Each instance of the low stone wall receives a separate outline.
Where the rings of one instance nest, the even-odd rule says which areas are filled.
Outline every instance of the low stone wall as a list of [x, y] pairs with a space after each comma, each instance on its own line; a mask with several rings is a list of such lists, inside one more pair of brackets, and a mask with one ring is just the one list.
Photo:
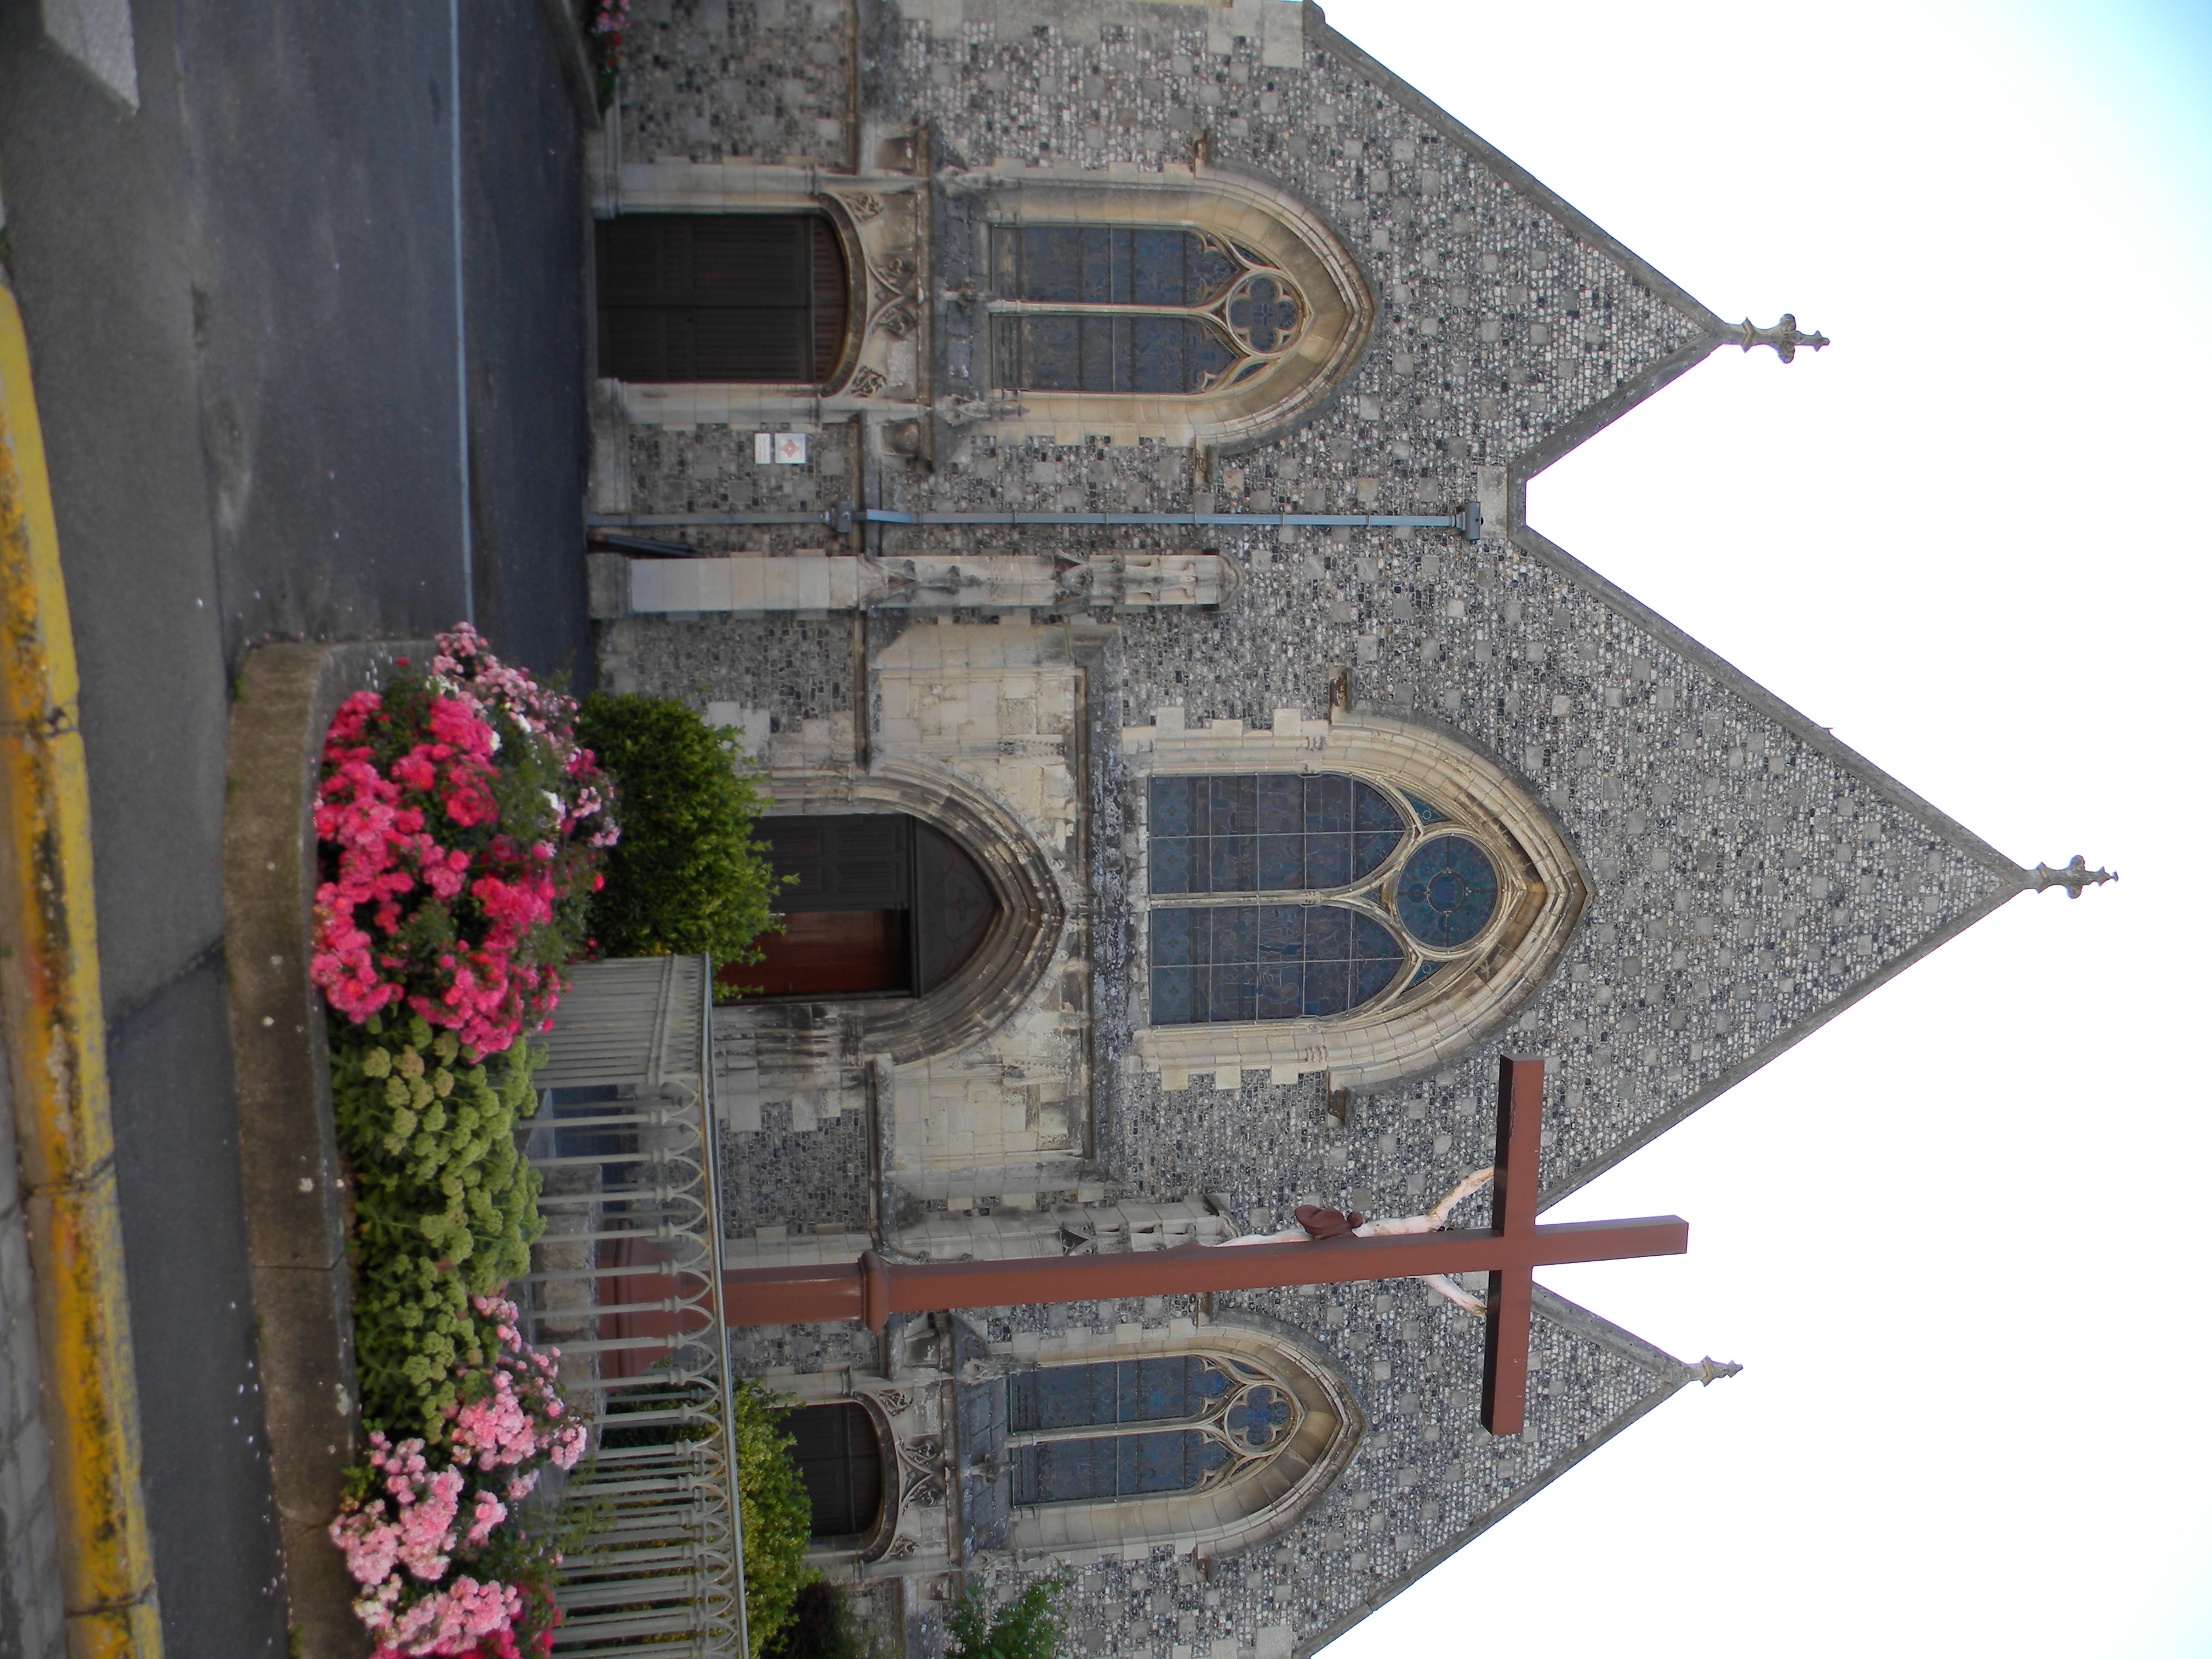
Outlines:
[[398, 659], [427, 659], [427, 641], [264, 646], [247, 658], [231, 716], [225, 831], [225, 908], [240, 1148], [266, 1422], [296, 1659], [363, 1659], [370, 1643], [349, 1607], [356, 1590], [327, 1535], [361, 1434], [344, 1241], [349, 1202], [337, 1148], [322, 1001], [307, 976], [317, 866], [311, 814], [325, 733], [339, 703], [352, 691], [380, 684]]

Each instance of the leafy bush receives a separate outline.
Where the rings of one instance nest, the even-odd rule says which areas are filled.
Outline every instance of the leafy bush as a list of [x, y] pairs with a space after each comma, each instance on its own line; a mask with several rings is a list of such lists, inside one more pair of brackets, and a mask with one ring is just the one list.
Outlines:
[[995, 1617], [990, 1616], [988, 1602], [977, 1589], [971, 1588], [953, 1605], [948, 1618], [948, 1641], [944, 1659], [1055, 1659], [1066, 1638], [1065, 1612], [1060, 1599], [1067, 1584], [1064, 1572], [1031, 1581], [1014, 1599], [1000, 1608]]
[[445, 1437], [447, 1408], [458, 1406], [457, 1373], [485, 1366], [495, 1346], [495, 1323], [471, 1305], [528, 1271], [529, 1248], [543, 1230], [536, 1203], [540, 1180], [516, 1148], [515, 1124], [536, 1110], [530, 1076], [544, 1054], [526, 1041], [473, 1066], [463, 1065], [457, 1034], [434, 1031], [420, 1016], [375, 1016], [361, 1027], [331, 1022], [333, 1098], [337, 1133], [353, 1178], [354, 1322], [362, 1409], [368, 1425], [436, 1442]]
[[872, 1659], [879, 1645], [855, 1620], [851, 1598], [842, 1586], [818, 1576], [801, 1586], [793, 1602], [792, 1622], [781, 1631], [775, 1644], [768, 1649], [763, 1659]]
[[577, 719], [577, 735], [615, 781], [623, 827], [622, 841], [608, 854], [604, 886], [591, 900], [591, 930], [599, 954], [617, 957], [704, 953], [718, 966], [760, 960], [755, 940], [774, 925], [769, 908], [775, 880], [750, 831], [763, 804], [743, 764], [734, 731], [709, 726], [696, 711], [672, 699], [597, 692], [585, 699]]
[[744, 1553], [744, 1587], [750, 1659], [759, 1659], [772, 1640], [793, 1622], [794, 1605], [811, 1573], [802, 1564], [811, 1528], [811, 1506], [793, 1455], [793, 1441], [783, 1431], [775, 1399], [749, 1380], [739, 1383], [732, 1395]]

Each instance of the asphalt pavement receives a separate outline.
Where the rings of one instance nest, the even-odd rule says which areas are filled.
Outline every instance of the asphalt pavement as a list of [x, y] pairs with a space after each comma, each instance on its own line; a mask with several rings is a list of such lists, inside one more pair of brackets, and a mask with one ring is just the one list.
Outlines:
[[501, 653], [538, 671], [589, 678], [580, 517], [586, 453], [583, 137], [539, 0], [321, 5], [212, 0], [133, 7], [137, 108], [48, 38], [37, 0], [0, 3], [0, 248], [28, 329], [83, 688], [101, 969], [151, 1522], [166, 1648], [172, 1656], [283, 1654], [287, 1644], [254, 1364], [225, 1000], [220, 861], [229, 690], [247, 651], [262, 641], [419, 636], [472, 613]]

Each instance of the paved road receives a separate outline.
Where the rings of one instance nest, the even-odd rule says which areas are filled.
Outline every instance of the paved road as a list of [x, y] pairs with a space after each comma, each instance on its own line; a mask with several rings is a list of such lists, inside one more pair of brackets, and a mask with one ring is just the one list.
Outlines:
[[377, 5], [202, 0], [135, 6], [136, 110], [46, 37], [36, 0], [0, 0], [0, 179], [7, 264], [28, 326], [80, 660], [93, 801], [100, 940], [152, 1526], [168, 1652], [228, 1658], [285, 1650], [246, 1274], [222, 964], [220, 853], [228, 688], [246, 651], [262, 640], [420, 635], [471, 611], [501, 651], [537, 669], [588, 673], [580, 520], [585, 457], [581, 139], [538, 0], [392, 0]]

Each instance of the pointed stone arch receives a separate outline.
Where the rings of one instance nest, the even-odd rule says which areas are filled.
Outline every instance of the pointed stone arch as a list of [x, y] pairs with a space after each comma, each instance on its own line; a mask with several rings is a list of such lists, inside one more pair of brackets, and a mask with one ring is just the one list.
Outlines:
[[[1067, 226], [1098, 229], [1184, 229], [1232, 252], [1234, 263], [1295, 295], [1296, 337], [1287, 349], [1261, 352], [1238, 376], [1188, 392], [1059, 391], [1008, 386], [992, 395], [1002, 404], [980, 426], [1006, 437], [1052, 436], [1074, 430], [1131, 442], [1145, 437], [1168, 443], [1238, 448], [1263, 440], [1309, 416], [1326, 403], [1366, 350], [1378, 313], [1377, 303], [1355, 259], [1318, 212], [1280, 185], [1261, 176], [1205, 165], [1154, 172], [1119, 168], [1061, 174], [1048, 169], [982, 170], [958, 176], [954, 189], [980, 198], [971, 207], [976, 269], [994, 275], [992, 237], [1021, 227]], [[1000, 293], [994, 282], [978, 305], [994, 322], [1024, 309], [1050, 309]], [[985, 385], [1004, 378], [996, 365], [977, 375]], [[993, 330], [979, 327], [978, 340], [990, 352]]]
[[[1189, 1334], [1150, 1330], [1134, 1341], [1103, 1334], [1074, 1333], [1034, 1370], [1194, 1357], [1235, 1365], [1243, 1379], [1256, 1376], [1289, 1394], [1293, 1404], [1282, 1443], [1266, 1457], [1243, 1459], [1222, 1479], [1192, 1489], [1097, 1501], [1014, 1504], [1006, 1542], [1012, 1549], [1073, 1559], [1096, 1556], [1101, 1548], [1169, 1545], [1206, 1559], [1221, 1559], [1246, 1552], [1294, 1526], [1343, 1474], [1366, 1431], [1366, 1414], [1347, 1380], [1322, 1348], [1294, 1328], [1255, 1314], [1215, 1320]], [[1010, 1462], [1018, 1456], [1022, 1436], [1012, 1434], [1006, 1455]]]
[[[1340, 1015], [1237, 1023], [1148, 1024], [1136, 1042], [1142, 1061], [1170, 1088], [1183, 1088], [1191, 1072], [1226, 1073], [1264, 1066], [1279, 1083], [1322, 1072], [1334, 1087], [1367, 1089], [1452, 1063], [1548, 978], [1565, 950], [1593, 890], [1571, 844], [1531, 793], [1498, 765], [1438, 727], [1363, 708], [1310, 721], [1293, 710], [1278, 711], [1273, 730], [1183, 730], [1171, 720], [1124, 732], [1137, 786], [1131, 814], [1143, 822], [1146, 870], [1152, 841], [1146, 805], [1148, 781], [1158, 775], [1336, 774], [1376, 784], [1423, 817], [1422, 826], [1372, 878], [1365, 895], [1285, 894], [1289, 902], [1340, 902], [1384, 915], [1389, 885], [1423, 835], [1443, 833], [1474, 840], [1496, 872], [1499, 895], [1492, 919], [1470, 944], [1417, 964], [1409, 960], [1381, 994]], [[1154, 908], [1190, 901], [1146, 892], [1137, 907], [1140, 942]], [[1148, 985], [1152, 969], [1142, 944], [1132, 954]]]

